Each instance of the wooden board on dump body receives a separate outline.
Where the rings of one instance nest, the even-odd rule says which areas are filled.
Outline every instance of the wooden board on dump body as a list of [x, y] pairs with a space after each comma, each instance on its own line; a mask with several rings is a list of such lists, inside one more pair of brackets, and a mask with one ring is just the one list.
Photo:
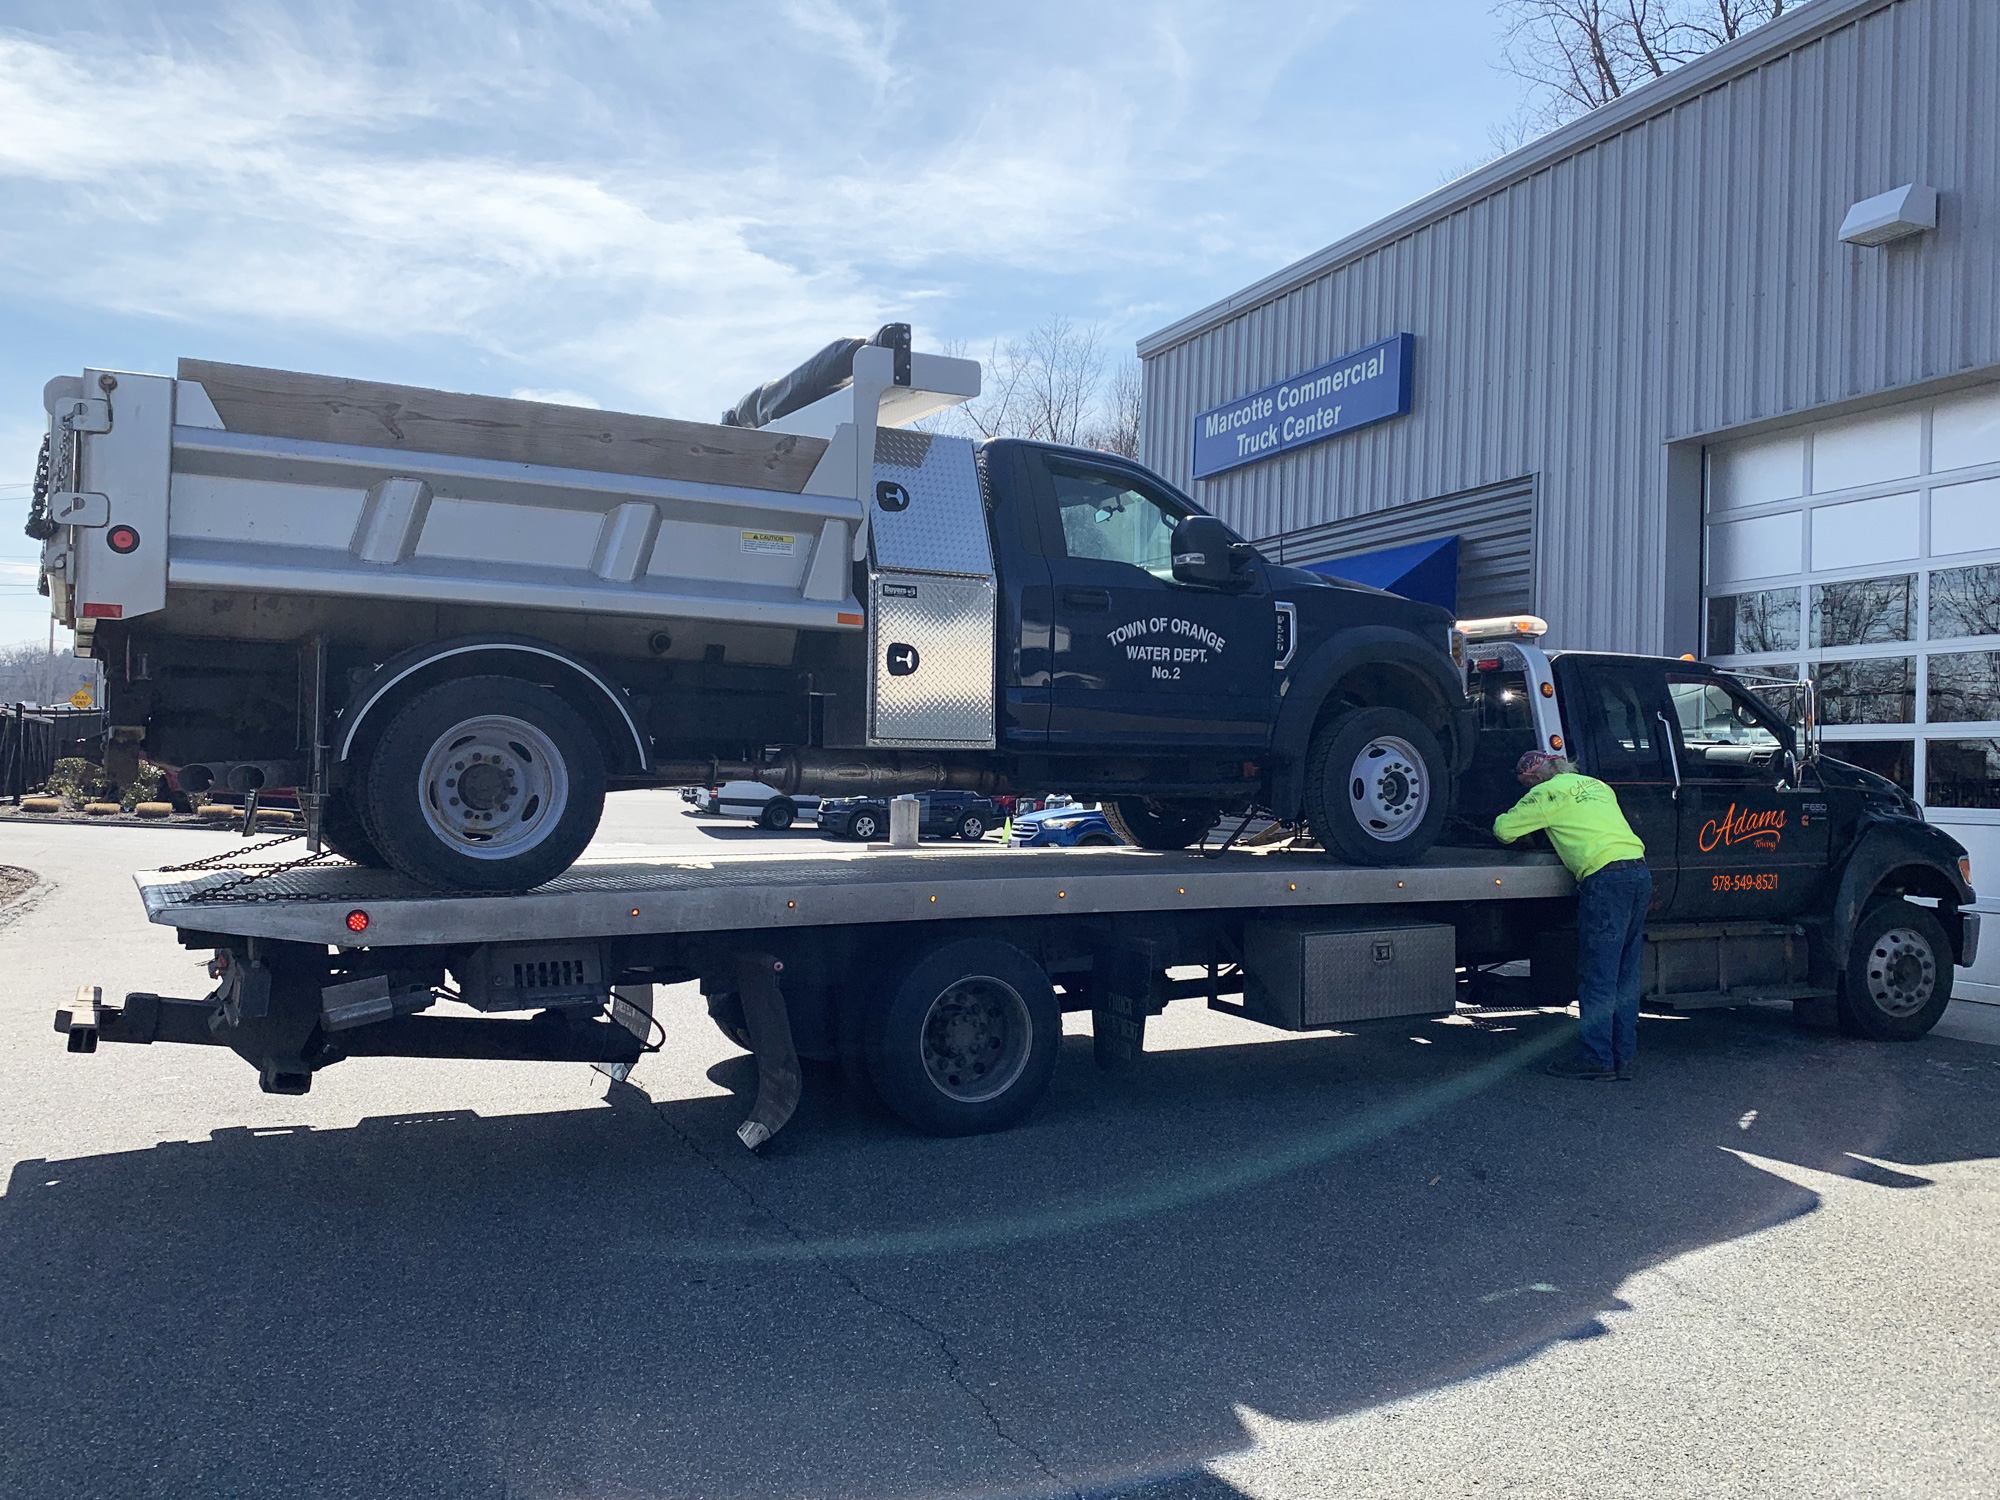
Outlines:
[[201, 383], [226, 429], [260, 435], [750, 487], [800, 493], [827, 446], [824, 439], [668, 419], [182, 358], [177, 378]]

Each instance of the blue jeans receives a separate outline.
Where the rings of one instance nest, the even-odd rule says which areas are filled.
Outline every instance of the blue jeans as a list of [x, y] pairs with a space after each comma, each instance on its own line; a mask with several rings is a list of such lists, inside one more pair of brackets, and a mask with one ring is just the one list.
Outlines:
[[1631, 1064], [1636, 1055], [1641, 959], [1645, 921], [1652, 890], [1651, 872], [1643, 865], [1604, 869], [1578, 883], [1578, 990], [1582, 1047], [1591, 1060], [1608, 1069]]

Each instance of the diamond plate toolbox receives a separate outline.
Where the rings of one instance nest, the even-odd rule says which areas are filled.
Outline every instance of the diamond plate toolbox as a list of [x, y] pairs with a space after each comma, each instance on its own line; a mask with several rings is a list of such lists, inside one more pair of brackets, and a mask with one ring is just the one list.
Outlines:
[[997, 593], [984, 501], [970, 442], [895, 429], [878, 432], [870, 527], [868, 743], [872, 746], [985, 749], [995, 745], [995, 645]]
[[993, 619], [997, 600], [993, 580], [898, 572], [877, 575], [870, 600], [870, 629], [876, 657], [870, 692], [870, 743], [883, 746], [914, 745], [942, 748], [991, 748], [994, 743], [995, 644]]
[[1446, 1014], [1454, 1010], [1456, 983], [1455, 931], [1450, 925], [1413, 923], [1393, 925], [1321, 919], [1309, 924], [1274, 920], [1249, 923], [1245, 936], [1245, 961], [1251, 980], [1246, 990], [1246, 1005], [1259, 1020], [1293, 1030], [1393, 1017]]

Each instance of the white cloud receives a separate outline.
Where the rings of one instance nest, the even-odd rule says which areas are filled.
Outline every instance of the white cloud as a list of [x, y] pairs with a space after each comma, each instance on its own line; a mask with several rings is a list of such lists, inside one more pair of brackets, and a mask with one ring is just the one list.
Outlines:
[[603, 409], [603, 403], [586, 393], [567, 389], [545, 389], [522, 387], [510, 391], [510, 396], [515, 399], [590, 409]]
[[897, 36], [896, 18], [884, 0], [862, 6], [843, 5], [837, 0], [789, 0], [783, 10], [788, 21], [815, 47], [832, 60], [858, 74], [870, 84], [879, 98], [897, 78], [891, 59]]
[[[213, 28], [180, 32], [149, 8], [83, 33], [0, 33], [0, 297], [71, 297], [95, 311], [169, 319], [267, 341], [270, 363], [306, 363], [293, 346], [322, 337], [365, 346], [366, 374], [407, 379], [408, 349], [457, 350], [491, 388], [590, 389], [612, 404], [703, 416], [834, 336], [912, 317], [935, 339], [1053, 312], [1118, 318], [1157, 304], [1139, 285], [1164, 269], [1249, 260], [1268, 268], [1318, 241], [1297, 227], [1311, 202], [1286, 193], [1268, 223], [1215, 200], [1217, 174], [1273, 172], [1290, 159], [1308, 162], [1318, 194], [1368, 179], [1365, 134], [1328, 153], [1320, 140], [1262, 134], [1257, 113], [1289, 62], [1353, 9], [1174, 0], [1138, 18], [1119, 8], [1027, 6], [1004, 27], [968, 25], [955, 9], [864, 0], [795, 0], [776, 10], [618, 0], [519, 0], [449, 14], [414, 32], [319, 7], [295, 21], [232, 14]], [[1244, 46], [1244, 36], [1274, 27], [1286, 46]], [[1086, 275], [1100, 288], [1081, 306], [1072, 288]]]

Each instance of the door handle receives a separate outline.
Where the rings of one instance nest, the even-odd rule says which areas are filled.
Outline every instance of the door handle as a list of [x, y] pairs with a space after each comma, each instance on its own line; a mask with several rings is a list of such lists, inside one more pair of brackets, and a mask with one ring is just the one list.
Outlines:
[[1107, 588], [1067, 587], [1061, 590], [1062, 603], [1081, 610], [1108, 611], [1111, 606], [1110, 592]]

